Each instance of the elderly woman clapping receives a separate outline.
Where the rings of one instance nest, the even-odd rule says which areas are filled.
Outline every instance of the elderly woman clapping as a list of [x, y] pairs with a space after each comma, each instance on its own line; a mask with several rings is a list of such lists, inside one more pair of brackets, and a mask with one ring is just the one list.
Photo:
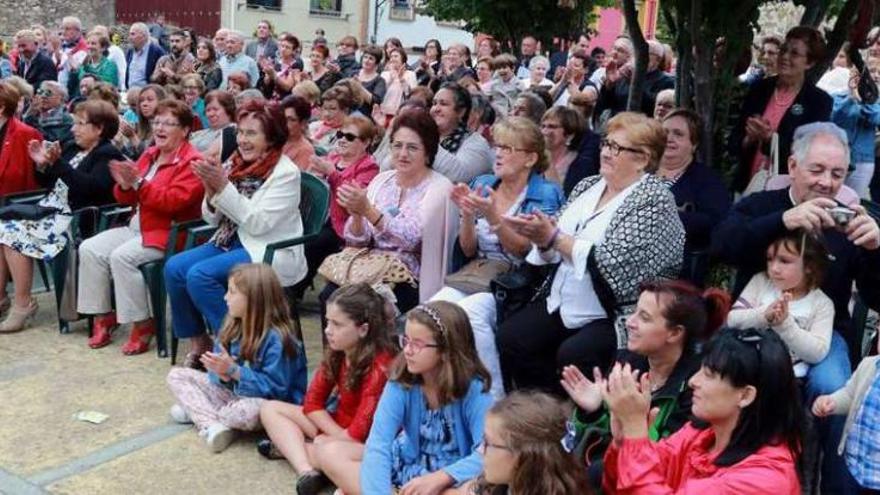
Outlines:
[[508, 226], [529, 239], [533, 245], [525, 261], [538, 265], [558, 265], [540, 289], [538, 301], [515, 313], [501, 324], [496, 337], [506, 386], [510, 388], [542, 388], [560, 393], [559, 370], [570, 363], [589, 373], [594, 366], [607, 367], [618, 345], [615, 321], [636, 302], [640, 282], [662, 276], [675, 276], [679, 272], [684, 242], [684, 230], [678, 216], [673, 197], [664, 183], [651, 174], [657, 167], [666, 144], [666, 134], [659, 122], [640, 114], [622, 113], [609, 121], [600, 157], [600, 175], [584, 179], [576, 186], [556, 220], [543, 213], [503, 217]]

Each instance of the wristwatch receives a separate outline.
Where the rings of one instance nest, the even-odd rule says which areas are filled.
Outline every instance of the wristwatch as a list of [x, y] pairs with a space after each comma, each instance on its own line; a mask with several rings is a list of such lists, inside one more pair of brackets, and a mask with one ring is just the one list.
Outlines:
[[136, 190], [138, 190], [144, 182], [145, 181], [143, 177], [138, 177], [135, 182], [134, 181], [133, 188]]

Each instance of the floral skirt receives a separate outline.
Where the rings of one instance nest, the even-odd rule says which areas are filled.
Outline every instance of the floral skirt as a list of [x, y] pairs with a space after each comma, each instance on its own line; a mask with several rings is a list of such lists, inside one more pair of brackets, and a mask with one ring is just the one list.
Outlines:
[[68, 240], [65, 234], [72, 219], [72, 214], [67, 199], [68, 187], [59, 179], [50, 193], [39, 201], [38, 205], [60, 209], [59, 213], [53, 214], [38, 220], [0, 220], [0, 245], [5, 245], [26, 256], [37, 259], [49, 260], [58, 255], [64, 248]]

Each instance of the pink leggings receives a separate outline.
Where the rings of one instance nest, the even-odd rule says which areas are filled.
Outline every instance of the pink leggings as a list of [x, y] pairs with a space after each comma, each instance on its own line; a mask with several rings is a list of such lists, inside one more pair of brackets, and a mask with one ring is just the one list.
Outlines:
[[177, 401], [189, 415], [195, 425], [201, 430], [213, 423], [219, 423], [229, 428], [238, 430], [253, 431], [261, 428], [259, 417], [260, 407], [264, 399], [257, 398], [239, 397], [225, 387], [210, 382], [207, 373], [188, 368], [176, 367], [168, 373], [167, 382], [171, 392]]

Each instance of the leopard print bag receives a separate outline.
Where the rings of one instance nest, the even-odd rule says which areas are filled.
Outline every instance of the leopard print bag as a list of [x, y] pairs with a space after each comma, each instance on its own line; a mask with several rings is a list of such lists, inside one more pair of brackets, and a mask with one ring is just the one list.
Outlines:
[[334, 284], [341, 286], [349, 284], [364, 282], [371, 285], [383, 283], [393, 287], [397, 284], [405, 283], [417, 288], [417, 283], [411, 271], [400, 259], [390, 254], [374, 251], [369, 248], [346, 247], [340, 252], [327, 257], [319, 267], [318, 273]]

